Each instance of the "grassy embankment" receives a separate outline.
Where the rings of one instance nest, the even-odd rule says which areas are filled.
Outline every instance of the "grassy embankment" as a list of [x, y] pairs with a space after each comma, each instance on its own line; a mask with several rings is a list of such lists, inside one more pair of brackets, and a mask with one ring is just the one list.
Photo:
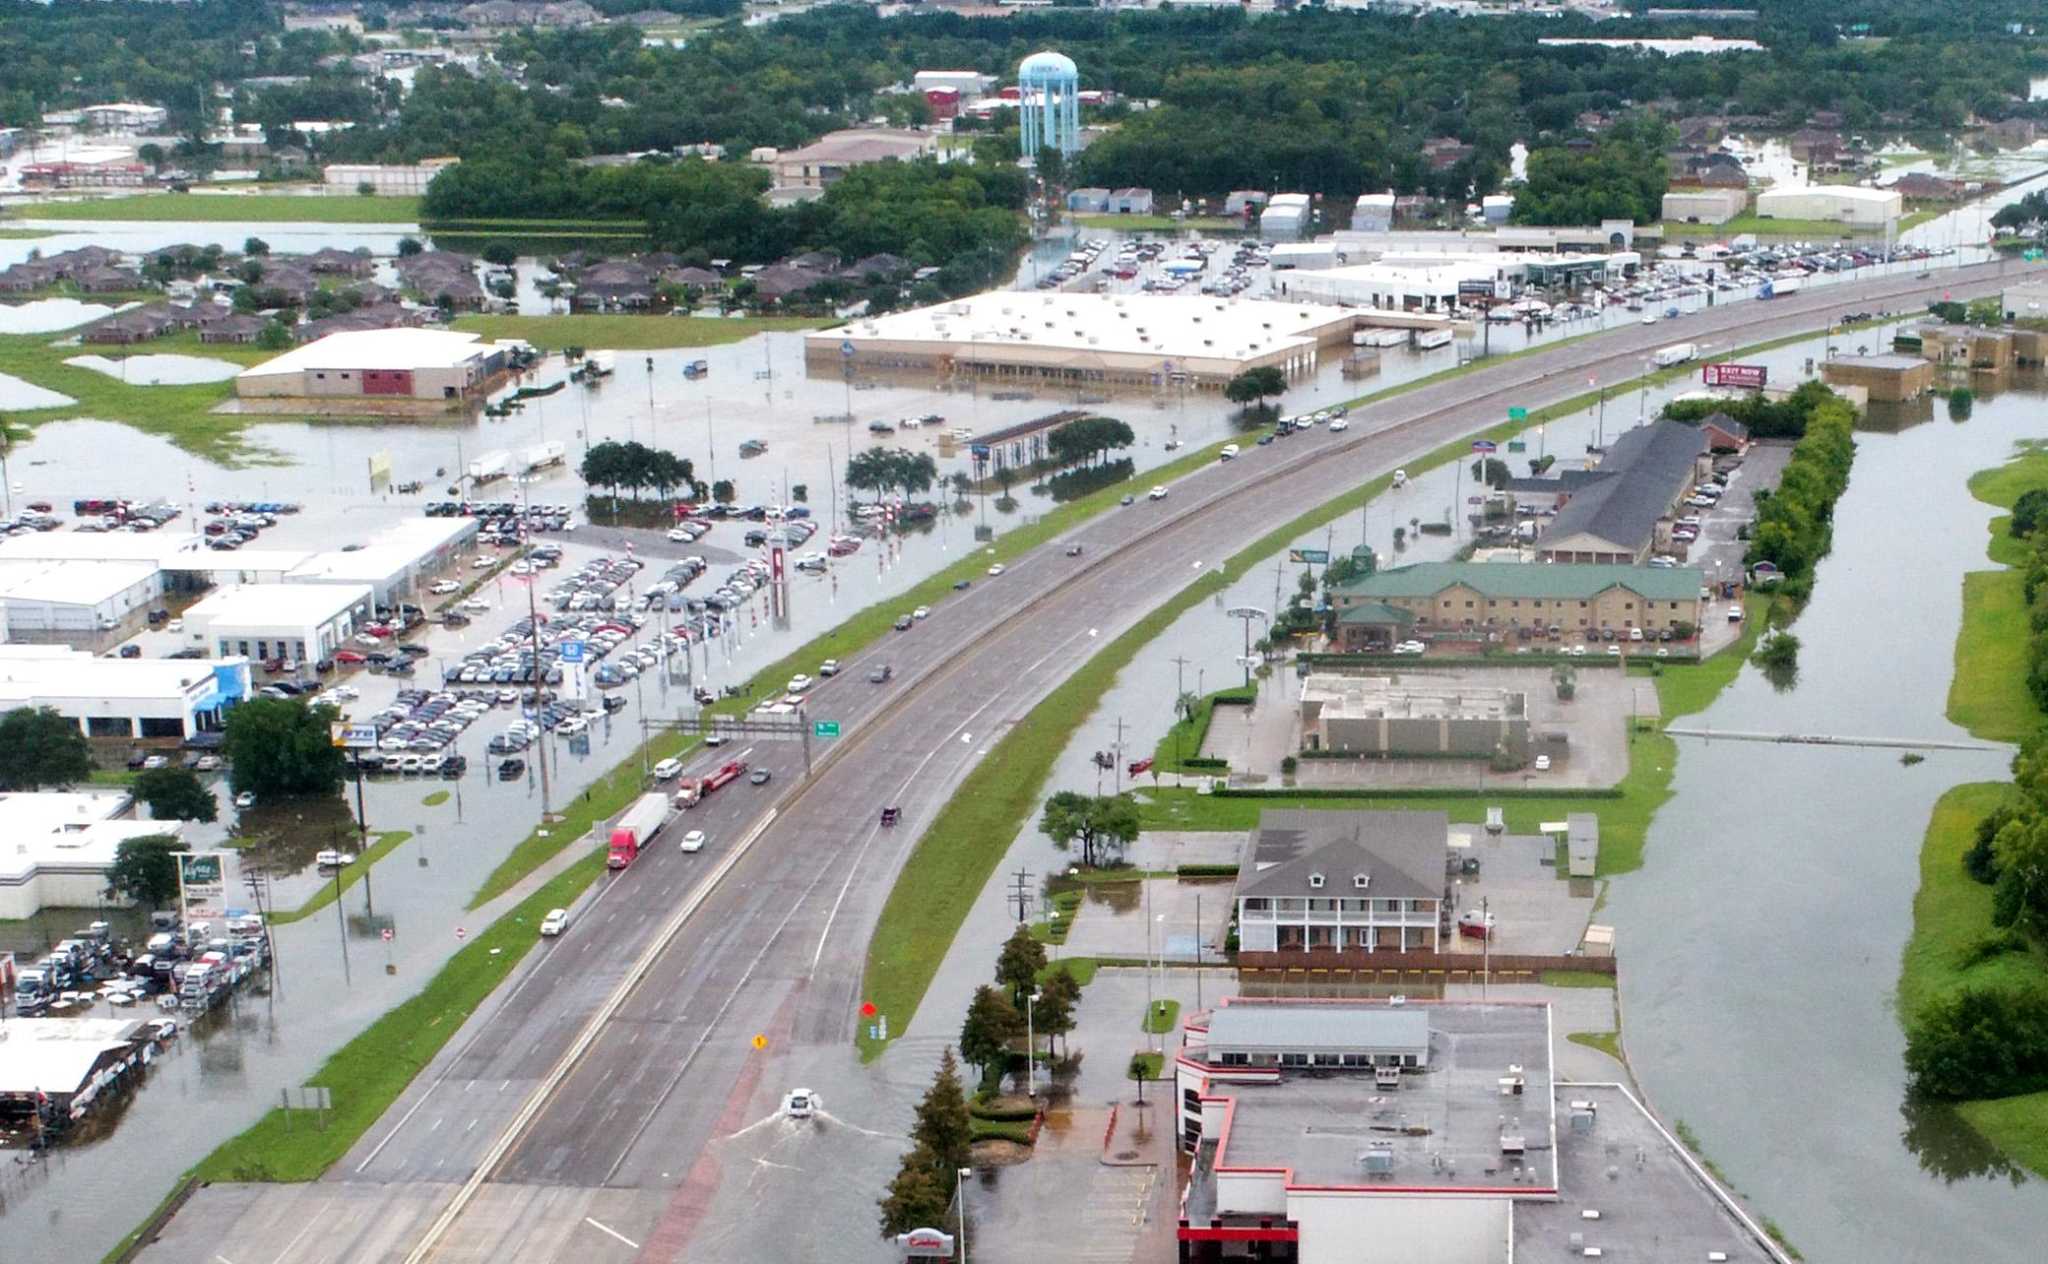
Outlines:
[[148, 222], [410, 224], [418, 222], [420, 202], [419, 197], [383, 196], [375, 197], [264, 193], [157, 193], [83, 200], [34, 202], [9, 208], [13, 218], [53, 220]]
[[[1856, 242], [1879, 242], [1886, 235], [1881, 228], [1840, 224], [1834, 221], [1763, 217], [1747, 213], [1718, 225], [1665, 221], [1662, 226], [1666, 242], [1723, 240], [1737, 235], [1750, 234], [1762, 238], [1796, 239], [1825, 244], [1845, 239]], [[1939, 212], [1931, 210], [1912, 211], [1901, 218], [1896, 231], [1901, 232], [1935, 218]]]
[[[1036, 811], [1042, 788], [1074, 725], [1091, 712], [1124, 667], [1179, 616], [1297, 538], [1354, 511], [1390, 486], [1384, 475], [1267, 533], [1188, 586], [1104, 648], [1015, 725], [972, 772], [918, 842], [886, 903], [868, 948], [864, 994], [890, 1016], [894, 1031], [904, 1031], [974, 900], [1015, 835]], [[1639, 867], [1649, 818], [1669, 796], [1676, 741], [1656, 730], [1631, 735], [1631, 768], [1618, 799], [1524, 799], [1510, 804], [1510, 827], [1532, 831], [1540, 820], [1596, 803], [1602, 819], [1601, 873], [1613, 875]], [[1764, 621], [1767, 602], [1755, 600], [1743, 635], [1733, 648], [1698, 666], [1666, 668], [1656, 680], [1665, 721], [1701, 709], [1739, 672]], [[1145, 828], [1249, 828], [1261, 806], [1285, 806], [1289, 800], [1220, 799], [1175, 789], [1141, 792]], [[1591, 391], [1481, 432], [1496, 441], [1594, 405], [1600, 396]], [[1443, 445], [1407, 468], [1418, 472], [1470, 456], [1471, 435]], [[1403, 806], [1441, 807], [1459, 820], [1483, 820], [1478, 801], [1447, 798], [1402, 801]], [[883, 1047], [862, 1029], [855, 1041], [864, 1060], [877, 1056]], [[1803, 334], [1739, 350], [1742, 355], [1809, 336]], [[1405, 383], [1356, 402], [1412, 390], [1421, 383]], [[1653, 384], [1688, 371], [1681, 367], [1650, 375]], [[1328, 799], [1300, 801], [1302, 806], [1342, 806]], [[1213, 458], [1213, 447], [1187, 459], [1204, 462]], [[1608, 388], [1616, 392], [1636, 388], [1632, 381]]]
[[[1970, 878], [1961, 859], [1974, 842], [1977, 823], [2013, 791], [2007, 783], [1983, 782], [1954, 786], [1937, 802], [1921, 849], [1919, 886], [1913, 901], [1913, 930], [1903, 954], [1896, 1009], [1903, 1021], [1934, 996], [1960, 985], [2039, 984], [2048, 962], [2039, 949], [1985, 955], [1978, 950], [1991, 933], [1992, 888]], [[2008, 515], [1991, 519], [1987, 555], [2002, 568], [1965, 574], [1963, 592], [1964, 609], [1948, 703], [1948, 717], [1982, 739], [2013, 742], [2034, 731], [2044, 718], [2025, 686], [2026, 644], [2030, 634], [2020, 571], [2012, 568], [2024, 558], [2024, 545], [2007, 534]], [[1958, 1113], [1995, 1148], [2038, 1174], [2048, 1176], [2048, 1092], [1962, 1103]], [[1979, 500], [2008, 510], [2027, 489], [2048, 486], [2048, 450], [2030, 446], [2007, 464], [1973, 475], [1968, 487]]]
[[618, 350], [654, 350], [719, 345], [740, 341], [762, 332], [791, 331], [817, 328], [828, 322], [798, 317], [710, 318], [604, 314], [574, 314], [547, 316], [479, 315], [457, 317], [453, 329], [480, 334], [488, 339], [522, 339], [544, 350], [558, 350], [566, 346]]

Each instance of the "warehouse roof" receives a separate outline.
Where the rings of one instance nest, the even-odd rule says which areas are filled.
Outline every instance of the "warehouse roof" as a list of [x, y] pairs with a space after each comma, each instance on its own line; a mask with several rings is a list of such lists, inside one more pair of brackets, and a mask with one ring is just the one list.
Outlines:
[[0, 561], [0, 604], [8, 601], [86, 606], [98, 605], [157, 575], [159, 568], [152, 563], [108, 561], [61, 562], [40, 560]]
[[1696, 568], [1629, 567], [1597, 564], [1421, 563], [1386, 570], [1339, 586], [1339, 592], [1369, 598], [1416, 598], [1432, 596], [1454, 585], [1463, 585], [1491, 598], [1520, 598], [1589, 599], [1613, 587], [1624, 587], [1650, 600], [1678, 600], [1697, 597], [1702, 573]]
[[1602, 458], [1597, 472], [1611, 476], [1573, 495], [1544, 532], [1543, 542], [1559, 541], [1584, 533], [1638, 552], [1650, 544], [1656, 523], [1669, 512], [1678, 495], [1691, 484], [1697, 459], [1707, 451], [1707, 438], [1701, 427], [1662, 418], [1650, 425], [1631, 428], [1614, 441]]
[[210, 626], [229, 625], [302, 624], [322, 622], [370, 600], [372, 595], [368, 584], [327, 583], [237, 584], [212, 592], [185, 612], [188, 620], [207, 620]]
[[397, 371], [455, 367], [496, 350], [496, 344], [481, 342], [479, 334], [410, 328], [353, 330], [331, 334], [243, 371], [239, 376], [254, 377], [318, 370], [374, 370]]
[[1799, 197], [1822, 195], [1841, 202], [1860, 202], [1881, 205], [1888, 205], [1900, 202], [1901, 196], [1896, 190], [1844, 185], [1827, 185], [1768, 189], [1758, 195], [1759, 206], [1767, 200], [1781, 200]]
[[383, 528], [366, 544], [314, 554], [286, 576], [288, 582], [341, 583], [380, 583], [393, 577], [436, 550], [477, 531], [477, 519], [465, 517], [402, 519]]
[[8, 1026], [6, 1040], [0, 1042], [0, 1093], [66, 1095], [78, 1093], [103, 1056], [123, 1049], [147, 1037], [150, 1027], [144, 1020], [67, 1018], [15, 1019]]

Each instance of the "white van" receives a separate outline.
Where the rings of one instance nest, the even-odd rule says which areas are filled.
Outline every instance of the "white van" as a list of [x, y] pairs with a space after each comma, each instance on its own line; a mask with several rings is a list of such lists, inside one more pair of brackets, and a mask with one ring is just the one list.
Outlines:
[[1225, 444], [1219, 453], [1219, 460], [1228, 461], [1239, 455], [1240, 449], [1238, 444]]
[[1408, 476], [1405, 468], [1394, 470], [1391, 486], [1398, 489], [1404, 487], [1408, 481]]
[[653, 777], [658, 781], [664, 781], [672, 779], [679, 775], [682, 769], [682, 764], [680, 760], [673, 758], [666, 758], [655, 764], [652, 770]]

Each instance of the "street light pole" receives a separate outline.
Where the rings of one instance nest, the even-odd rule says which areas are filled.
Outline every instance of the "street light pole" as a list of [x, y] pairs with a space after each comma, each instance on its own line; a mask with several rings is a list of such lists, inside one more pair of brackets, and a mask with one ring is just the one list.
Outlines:
[[956, 1169], [956, 1196], [959, 1203], [961, 1250], [961, 1264], [968, 1264], [968, 1221], [964, 1180], [971, 1174], [971, 1169], [963, 1167]]
[[359, 842], [357, 861], [363, 866], [366, 895], [366, 914], [374, 919], [374, 901], [368, 852], [366, 813], [364, 802], [364, 780], [359, 751], [353, 751], [351, 755], [356, 789]]
[[1035, 1003], [1040, 997], [1040, 993], [1035, 991], [1027, 994], [1027, 1096], [1035, 1098]]

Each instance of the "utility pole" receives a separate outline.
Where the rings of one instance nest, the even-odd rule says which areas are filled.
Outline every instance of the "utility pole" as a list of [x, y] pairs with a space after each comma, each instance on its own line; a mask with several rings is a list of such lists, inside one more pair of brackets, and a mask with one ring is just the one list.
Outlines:
[[359, 752], [352, 751], [351, 755], [356, 789], [359, 838], [358, 861], [363, 867], [366, 895], [366, 914], [374, 919], [374, 898], [370, 883], [372, 878], [371, 867], [369, 861], [363, 773]]
[[[1183, 655], [1178, 655], [1170, 660], [1176, 667], [1176, 684], [1175, 709], [1177, 720], [1190, 718], [1181, 714], [1182, 701], [1186, 695], [1184, 684], [1184, 668], [1191, 661]], [[1177, 765], [1183, 757], [1183, 725], [1177, 721], [1174, 727], [1175, 737], [1175, 757]]]
[[1019, 868], [1012, 876], [1012, 898], [1016, 901], [1017, 910], [1016, 919], [1020, 924], [1027, 919], [1028, 884], [1032, 874], [1027, 870]]
[[[541, 666], [540, 624], [530, 559], [530, 531], [526, 484], [521, 483], [520, 550], [521, 560], [529, 563], [528, 574], [515, 577], [527, 590], [529, 602], [529, 636], [534, 662], [533, 693], [533, 711], [537, 717], [543, 706], [542, 698], [545, 682], [545, 674]], [[547, 760], [547, 741], [539, 740], [534, 746], [542, 799], [542, 819], [545, 823], [552, 817], [550, 784]], [[650, 358], [650, 393], [651, 389], [651, 362]]]
[[1123, 734], [1124, 720], [1119, 716], [1116, 723], [1116, 740], [1113, 748], [1115, 753], [1115, 764], [1113, 768], [1113, 793], [1121, 794], [1121, 777], [1124, 765]]

